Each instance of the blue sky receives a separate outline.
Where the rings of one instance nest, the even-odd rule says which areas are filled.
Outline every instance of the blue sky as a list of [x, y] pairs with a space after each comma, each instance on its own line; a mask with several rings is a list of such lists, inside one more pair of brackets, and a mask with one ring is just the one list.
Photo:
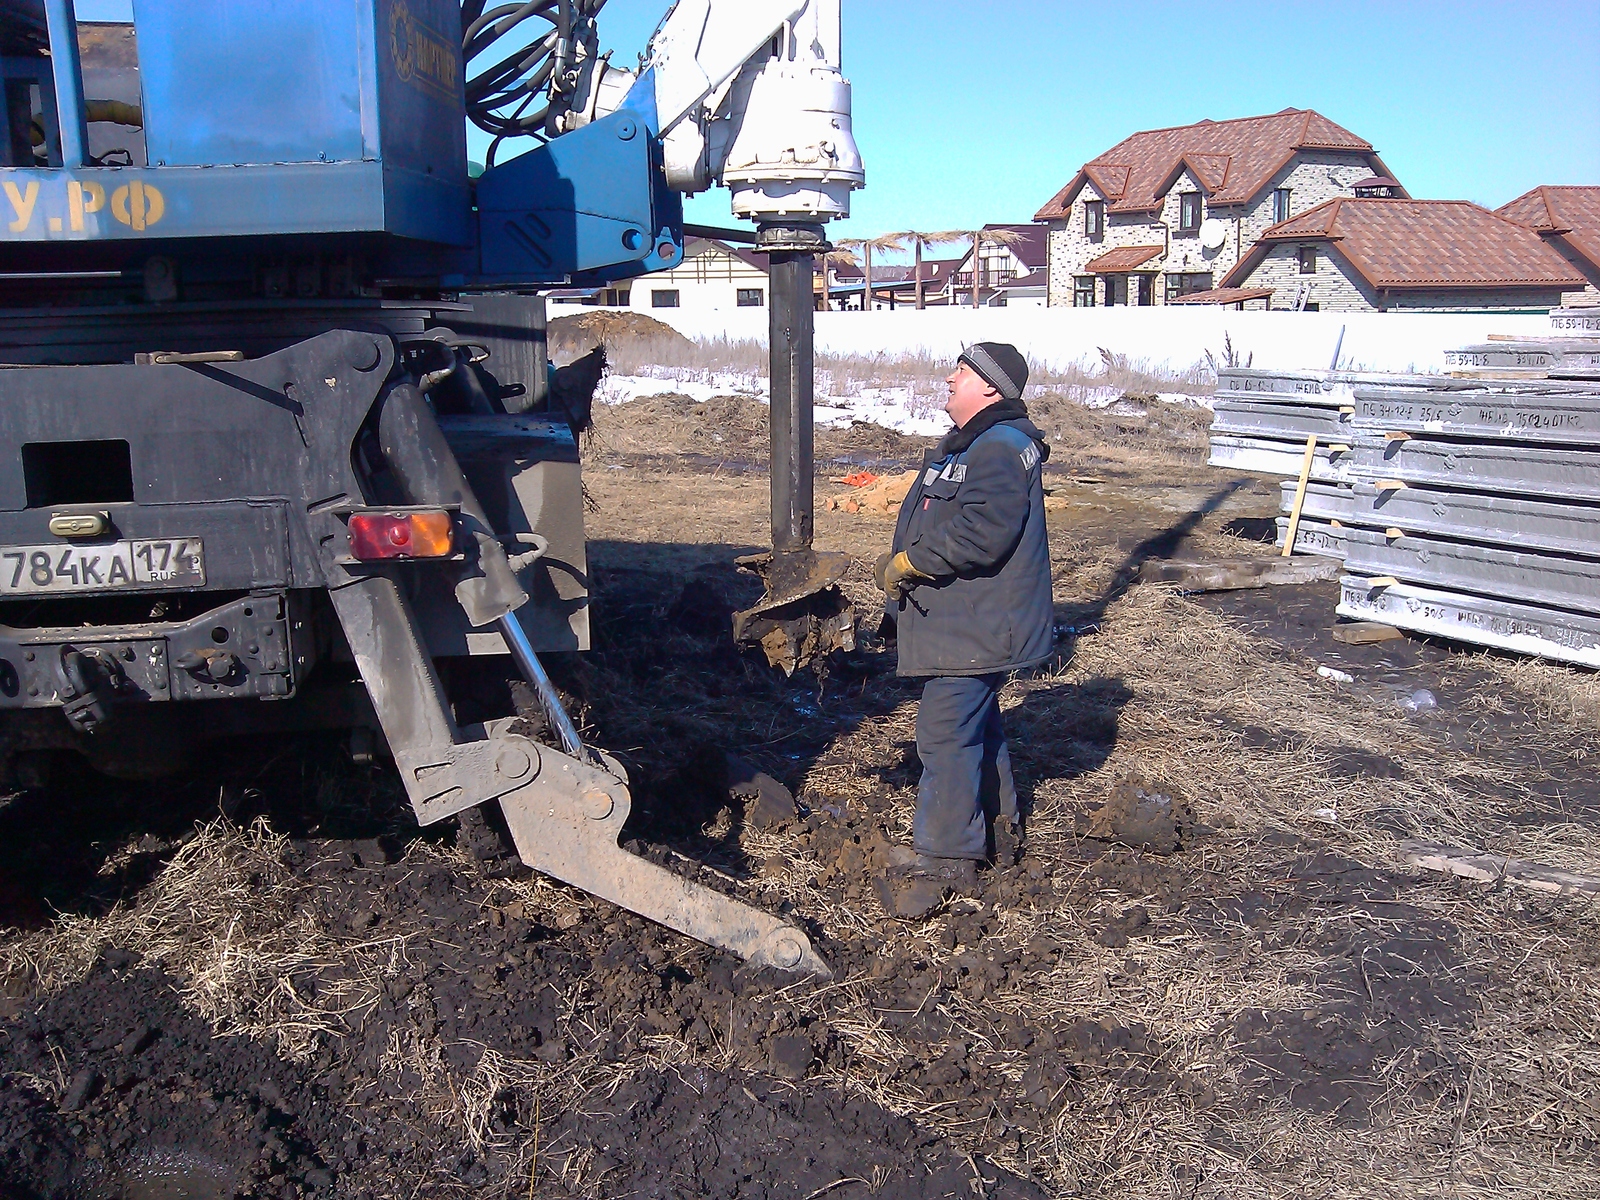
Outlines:
[[[866, 162], [867, 188], [854, 197], [852, 218], [835, 232], [860, 236], [907, 228], [969, 228], [989, 221], [1026, 221], [1086, 161], [1138, 129], [1274, 112], [1286, 107], [1313, 108], [1372, 143], [1414, 197], [1470, 199], [1494, 207], [1539, 184], [1600, 184], [1600, 2], [1444, 3], [1430, 2], [1232, 3], [1047, 0], [845, 0], [845, 73], [853, 84], [855, 133]], [[666, 7], [658, 0], [609, 0], [601, 15], [602, 42], [629, 66]], [[691, 200], [691, 220], [728, 224], [726, 192]]]
[[[1499, 205], [1537, 184], [1600, 184], [1600, 0], [1525, 0], [1521, 3], [1338, 0], [1320, 4], [1048, 0], [845, 0], [845, 72], [854, 85], [855, 132], [866, 161], [868, 183], [836, 234], [861, 236], [908, 228], [966, 228], [992, 221], [1025, 221], [1086, 161], [1135, 130], [1310, 107], [1370, 141], [1413, 195]], [[630, 66], [667, 7], [667, 0], [609, 0], [601, 16], [602, 43]], [[714, 191], [689, 202], [690, 221], [730, 224], [726, 192]], [[77, 0], [81, 18], [125, 18], [129, 0]]]

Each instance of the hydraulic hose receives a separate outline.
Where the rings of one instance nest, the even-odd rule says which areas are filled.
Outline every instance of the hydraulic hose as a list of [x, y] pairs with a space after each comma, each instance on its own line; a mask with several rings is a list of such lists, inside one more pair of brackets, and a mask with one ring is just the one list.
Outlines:
[[[607, 0], [530, 0], [524, 3], [505, 3], [485, 11], [485, 0], [464, 0], [462, 7], [463, 58], [468, 74], [465, 89], [467, 115], [476, 126], [495, 137], [489, 153], [490, 163], [501, 139], [517, 136], [543, 137], [553, 114], [564, 110], [575, 83], [578, 45], [588, 46], [591, 57], [596, 44], [595, 19]], [[474, 69], [474, 62], [498, 48], [501, 55], [490, 66]], [[538, 20], [543, 26], [526, 27], [528, 22]]]

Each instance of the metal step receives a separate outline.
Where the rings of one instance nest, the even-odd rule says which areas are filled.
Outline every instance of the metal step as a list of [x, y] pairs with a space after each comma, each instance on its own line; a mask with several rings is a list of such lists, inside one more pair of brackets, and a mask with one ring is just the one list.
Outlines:
[[1346, 530], [1347, 566], [1352, 573], [1368, 577], [1391, 577], [1406, 583], [1595, 615], [1600, 614], [1600, 560], [1533, 552], [1525, 552], [1444, 540], [1435, 537], [1410, 535], [1391, 539], [1381, 531], [1350, 527]]
[[1382, 388], [1356, 388], [1352, 428], [1377, 433], [1420, 433], [1496, 441], [1531, 442], [1559, 445], [1600, 446], [1600, 390], [1574, 385], [1546, 385], [1538, 392], [1497, 389], [1466, 393], [1437, 394]]
[[1424, 534], [1458, 540], [1600, 559], [1600, 504], [1544, 501], [1525, 497], [1498, 496], [1425, 487], [1382, 488], [1360, 480], [1352, 488], [1343, 520], [1346, 524], [1366, 528], [1403, 530], [1407, 535]]
[[[1266, 438], [1213, 435], [1210, 440], [1209, 464], [1245, 472], [1298, 478], [1305, 452], [1304, 441], [1285, 441]], [[1319, 443], [1314, 456], [1311, 479], [1335, 482], [1347, 482], [1354, 478], [1351, 472], [1352, 457], [1349, 451], [1333, 451]]]
[[1554, 499], [1600, 501], [1600, 450], [1570, 449], [1511, 443], [1495, 444], [1434, 440], [1424, 436], [1393, 440], [1362, 432], [1354, 438], [1354, 475], [1357, 479], [1402, 481], [1408, 484], [1484, 492], [1522, 493]]
[[1594, 668], [1600, 667], [1600, 618], [1492, 598], [1415, 586], [1405, 583], [1374, 587], [1364, 575], [1344, 575], [1337, 615], [1348, 618], [1380, 622], [1411, 631]]

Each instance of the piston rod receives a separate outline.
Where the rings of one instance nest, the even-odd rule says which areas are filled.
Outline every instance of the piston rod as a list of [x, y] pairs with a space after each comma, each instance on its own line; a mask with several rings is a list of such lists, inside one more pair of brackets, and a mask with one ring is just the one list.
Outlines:
[[569, 715], [566, 711], [552, 682], [543, 667], [515, 613], [509, 613], [499, 619], [498, 628], [522, 674], [534, 688], [547, 721], [566, 753], [583, 761], [593, 761]]

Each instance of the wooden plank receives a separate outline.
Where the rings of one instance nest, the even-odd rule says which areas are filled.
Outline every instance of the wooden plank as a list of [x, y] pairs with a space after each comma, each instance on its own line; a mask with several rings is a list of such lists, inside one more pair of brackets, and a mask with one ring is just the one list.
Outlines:
[[1142, 582], [1172, 582], [1187, 591], [1237, 590], [1277, 585], [1305, 584], [1338, 578], [1344, 565], [1335, 558], [1301, 556], [1289, 559], [1249, 560], [1225, 560], [1209, 562], [1187, 562], [1153, 561], [1144, 564], [1139, 577]]
[[1290, 512], [1282, 556], [1286, 558], [1292, 555], [1297, 531], [1314, 460], [1317, 441], [1317, 435], [1313, 433], [1307, 437], [1304, 455], [1296, 492]]
[[1378, 643], [1402, 638], [1406, 635], [1399, 629], [1391, 625], [1366, 621], [1355, 621], [1336, 624], [1331, 629], [1331, 635], [1336, 641], [1349, 645], [1360, 645]]
[[1501, 880], [1537, 891], [1573, 895], [1600, 895], [1600, 876], [1580, 874], [1478, 850], [1422, 841], [1406, 841], [1401, 848], [1403, 860], [1414, 866], [1480, 882], [1494, 883]]

